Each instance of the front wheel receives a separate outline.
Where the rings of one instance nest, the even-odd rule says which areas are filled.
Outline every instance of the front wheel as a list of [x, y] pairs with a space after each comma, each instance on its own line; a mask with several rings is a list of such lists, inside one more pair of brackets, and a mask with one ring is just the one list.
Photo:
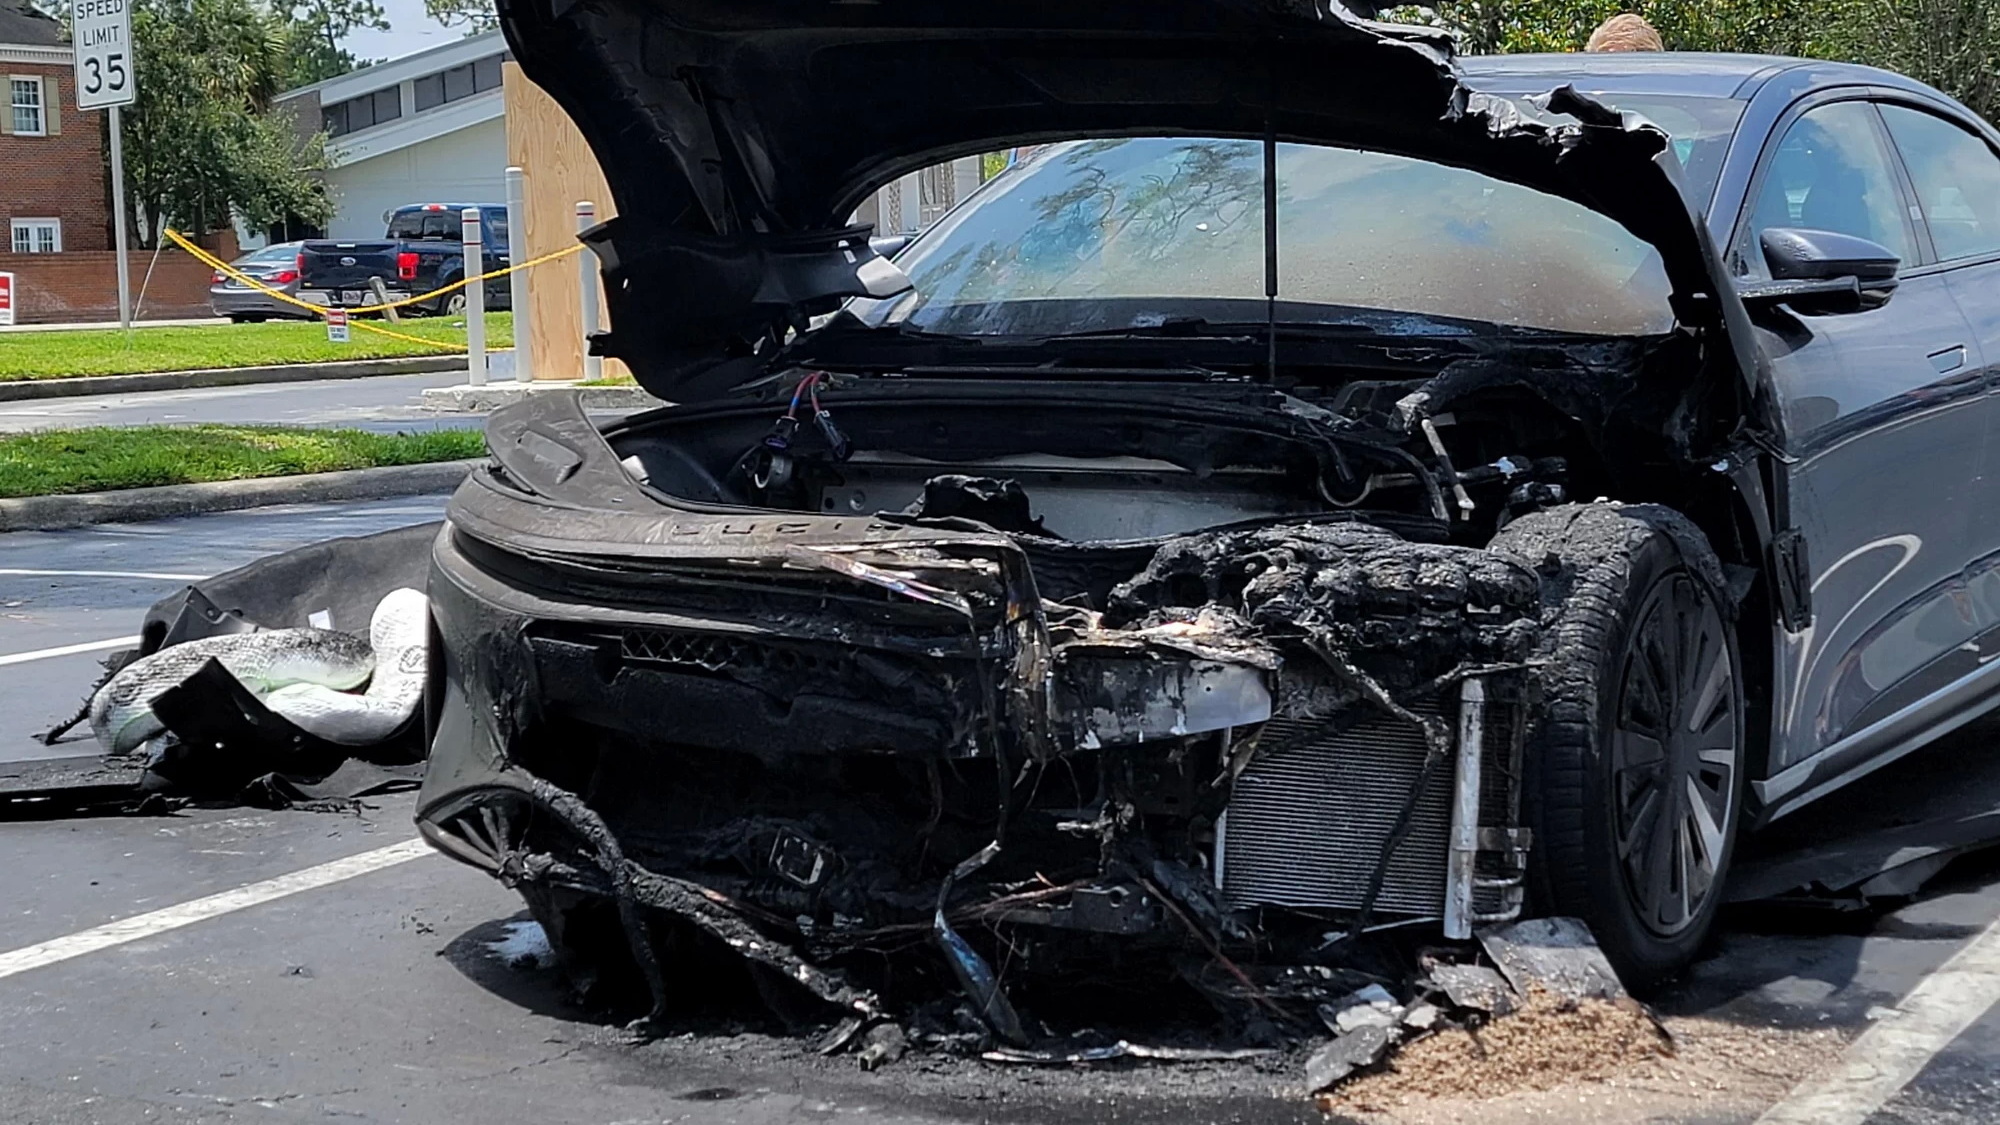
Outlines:
[[1527, 821], [1535, 833], [1530, 883], [1539, 912], [1582, 917], [1628, 982], [1643, 987], [1685, 967], [1698, 953], [1720, 906], [1741, 812], [1745, 764], [1744, 687], [1731, 607], [1724, 596], [1720, 566], [1700, 531], [1677, 513], [1653, 505], [1572, 505], [1530, 515], [1508, 526], [1489, 546], [1537, 569], [1543, 577], [1542, 705], [1528, 741]]

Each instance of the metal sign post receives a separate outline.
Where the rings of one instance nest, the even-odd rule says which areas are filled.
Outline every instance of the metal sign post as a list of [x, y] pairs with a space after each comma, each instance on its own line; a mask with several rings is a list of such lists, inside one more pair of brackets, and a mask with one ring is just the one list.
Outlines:
[[72, 41], [78, 109], [109, 109], [108, 124], [120, 324], [129, 330], [131, 322], [127, 205], [124, 184], [121, 107], [133, 103], [137, 93], [129, 0], [72, 0]]
[[[514, 379], [524, 385], [533, 380], [532, 341], [532, 303], [528, 270], [517, 269], [510, 276], [510, 304], [514, 316], [513, 347]], [[532, 256], [526, 230], [525, 173], [520, 167], [510, 166], [505, 171], [509, 265], [527, 260]]]
[[[599, 262], [593, 249], [578, 255], [580, 265], [581, 315], [583, 370], [585, 380], [594, 382], [602, 379], [602, 357], [590, 354], [589, 337], [599, 330]], [[578, 201], [574, 207], [578, 233], [588, 230], [596, 224], [595, 204], [590, 201]]]
[[[473, 386], [485, 386], [488, 374], [485, 328], [485, 282], [476, 280], [465, 286], [469, 384]], [[462, 210], [462, 244], [464, 277], [477, 278], [485, 272], [483, 245], [482, 217], [479, 208], [469, 207]]]

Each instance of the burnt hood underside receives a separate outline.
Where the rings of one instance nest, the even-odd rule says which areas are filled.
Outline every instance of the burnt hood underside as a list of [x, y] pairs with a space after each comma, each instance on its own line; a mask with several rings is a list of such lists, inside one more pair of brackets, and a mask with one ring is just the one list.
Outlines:
[[1742, 323], [1740, 305], [1719, 278], [1704, 228], [1684, 202], [1665, 134], [1561, 89], [1550, 100], [1555, 119], [1462, 86], [1446, 40], [1431, 31], [1368, 22], [1331, 0], [747, 0], [498, 0], [502, 24], [523, 71], [569, 111], [599, 157], [619, 214], [589, 237], [604, 261], [614, 330], [603, 350], [629, 360], [648, 390], [679, 402], [710, 396], [758, 372], [787, 328], [866, 292], [872, 253], [844, 220], [874, 186], [944, 159], [1024, 143], [1092, 136], [1160, 134], [1259, 138], [1360, 147], [1463, 166], [1580, 202], [1612, 217], [1661, 250], [1686, 324]]

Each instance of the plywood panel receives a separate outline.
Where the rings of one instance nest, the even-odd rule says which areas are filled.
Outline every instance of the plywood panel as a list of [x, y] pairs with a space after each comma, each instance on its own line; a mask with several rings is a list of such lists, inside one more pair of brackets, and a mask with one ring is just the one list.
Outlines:
[[[518, 261], [574, 245], [576, 229], [574, 206], [579, 199], [596, 202], [600, 221], [613, 215], [608, 187], [592, 152], [565, 112], [510, 61], [504, 64], [508, 164], [525, 170], [525, 231], [513, 233]], [[532, 363], [535, 380], [575, 380], [583, 377], [579, 259], [571, 257], [532, 269], [528, 318], [533, 350]], [[605, 377], [629, 374], [621, 362], [605, 360]], [[600, 303], [600, 329], [609, 327]]]

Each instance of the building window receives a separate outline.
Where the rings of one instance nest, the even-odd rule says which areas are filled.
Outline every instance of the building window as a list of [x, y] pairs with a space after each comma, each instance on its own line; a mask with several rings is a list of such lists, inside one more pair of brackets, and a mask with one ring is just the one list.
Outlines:
[[415, 108], [419, 112], [498, 88], [502, 85], [502, 63], [504, 56], [497, 55], [414, 80]]
[[46, 135], [43, 93], [43, 80], [39, 77], [12, 77], [9, 82], [12, 119], [12, 132], [17, 135]]
[[58, 219], [29, 218], [11, 220], [12, 251], [17, 254], [44, 253], [56, 253], [61, 251], [61, 225]]
[[323, 122], [325, 130], [330, 136], [340, 136], [398, 119], [403, 115], [399, 87], [392, 87], [337, 103], [323, 109]]

